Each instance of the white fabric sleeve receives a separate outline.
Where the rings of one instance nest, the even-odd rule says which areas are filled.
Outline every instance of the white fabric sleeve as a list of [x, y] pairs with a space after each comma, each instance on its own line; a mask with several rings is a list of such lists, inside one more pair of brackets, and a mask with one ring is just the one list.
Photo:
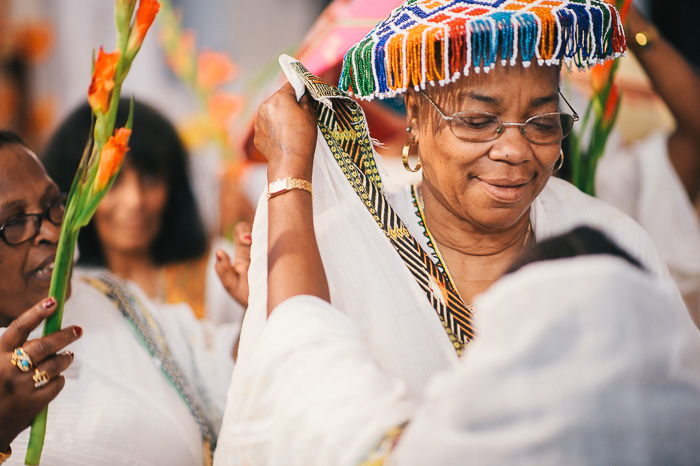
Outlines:
[[700, 220], [670, 160], [668, 152], [668, 133], [656, 132], [636, 144], [611, 150], [601, 159], [596, 175], [596, 190], [599, 198], [623, 210], [641, 224], [650, 235], [676, 283], [697, 325], [700, 325]]
[[239, 423], [229, 426], [220, 438], [215, 460], [217, 466], [241, 464], [280, 465], [355, 465], [383, 437], [387, 430], [406, 421], [414, 405], [407, 395], [405, 384], [379, 369], [352, 321], [341, 312], [319, 298], [308, 296], [297, 296], [284, 301], [274, 310], [247, 363], [237, 369], [237, 384], [233, 384], [228, 409]]

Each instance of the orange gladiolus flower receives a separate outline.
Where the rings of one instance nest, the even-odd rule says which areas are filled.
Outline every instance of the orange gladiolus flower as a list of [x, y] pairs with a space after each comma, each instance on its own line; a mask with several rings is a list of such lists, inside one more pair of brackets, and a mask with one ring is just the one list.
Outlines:
[[226, 54], [216, 52], [209, 50], [205, 50], [199, 56], [197, 62], [197, 79], [200, 86], [206, 89], [211, 89], [218, 85], [222, 84], [233, 79], [237, 72], [237, 67]]
[[603, 121], [606, 126], [611, 124], [617, 110], [620, 96], [619, 87], [615, 84], [613, 84], [610, 90], [605, 106], [603, 118]]
[[214, 126], [221, 130], [226, 130], [233, 115], [241, 109], [243, 104], [243, 101], [241, 97], [236, 95], [223, 93], [217, 93], [208, 101], [209, 112]]
[[591, 82], [594, 93], [600, 93], [605, 87], [607, 83], [609, 77], [612, 71], [613, 64], [613, 60], [609, 60], [603, 64], [597, 65], [591, 69]]
[[135, 53], [141, 46], [148, 30], [151, 26], [160, 8], [160, 3], [156, 0], [141, 0], [138, 7], [134, 24], [133, 24], [127, 46], [127, 50], [129, 54]]
[[177, 41], [177, 45], [173, 49], [172, 53], [168, 53], [167, 62], [168, 64], [176, 75], [181, 76], [190, 76], [194, 71], [194, 56], [196, 43], [196, 39], [193, 30], [184, 30]]
[[125, 128], [120, 128], [109, 139], [102, 149], [95, 181], [95, 191], [99, 191], [105, 188], [112, 176], [116, 173], [120, 166], [125, 154], [128, 149], [128, 141], [132, 130]]
[[116, 50], [110, 53], [105, 53], [102, 47], [100, 47], [97, 60], [95, 60], [94, 71], [88, 92], [88, 100], [91, 107], [95, 113], [107, 113], [109, 106], [111, 92], [115, 85], [115, 69], [120, 56], [120, 51]]

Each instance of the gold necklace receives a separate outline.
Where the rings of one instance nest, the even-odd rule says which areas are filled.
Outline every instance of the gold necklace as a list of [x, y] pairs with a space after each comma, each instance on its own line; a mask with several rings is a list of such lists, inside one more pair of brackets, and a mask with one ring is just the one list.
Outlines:
[[[424, 201], [422, 193], [422, 187], [413, 186], [413, 191], [415, 194], [419, 210], [419, 214], [431, 246], [432, 245], [440, 264], [457, 294], [470, 312], [474, 311], [474, 304], [467, 304], [461, 296], [444, 259], [441, 253], [437, 242], [428, 228], [424, 213]], [[532, 229], [531, 219], [528, 223], [526, 234], [521, 246], [521, 252], [527, 244], [530, 238]]]

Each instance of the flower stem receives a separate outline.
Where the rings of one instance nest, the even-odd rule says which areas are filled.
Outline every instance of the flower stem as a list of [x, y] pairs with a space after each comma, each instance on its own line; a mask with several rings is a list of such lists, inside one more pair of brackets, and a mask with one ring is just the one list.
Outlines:
[[[55, 332], [61, 328], [62, 314], [73, 262], [73, 256], [77, 240], [78, 232], [68, 227], [72, 222], [68, 221], [63, 223], [67, 228], [61, 228], [56, 258], [49, 291], [49, 296], [55, 298], [57, 302], [57, 310], [45, 320], [43, 332], [44, 336]], [[25, 464], [31, 466], [39, 465], [43, 448], [46, 426], [48, 406], [36, 416], [32, 422], [27, 452], [25, 458]], [[70, 219], [72, 212], [67, 212]]]

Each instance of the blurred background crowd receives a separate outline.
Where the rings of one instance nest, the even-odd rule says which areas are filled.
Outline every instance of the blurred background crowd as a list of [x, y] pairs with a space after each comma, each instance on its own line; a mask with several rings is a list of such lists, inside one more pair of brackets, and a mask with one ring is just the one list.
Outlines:
[[[264, 171], [259, 165], [263, 160], [253, 147], [251, 133], [256, 107], [282, 83], [276, 58], [283, 52], [299, 58], [311, 71], [333, 82], [338, 78], [343, 52], [400, 2], [396, 0], [260, 0], [256, 2], [175, 0], [167, 1], [124, 86], [123, 96], [131, 95], [153, 107], [174, 124], [189, 153], [194, 190], [208, 234], [229, 236], [237, 219], [251, 219], [256, 201], [264, 186]], [[84, 100], [90, 77], [90, 55], [101, 45], [111, 48], [114, 36], [112, 3], [89, 0], [54, 1], [46, 0], [1, 0], [0, 5], [0, 127], [16, 131], [40, 155], [59, 124]], [[627, 54], [617, 78], [624, 96], [614, 143], [630, 144], [658, 130], [670, 131], [675, 122], [632, 54]], [[638, 0], [633, 3], [695, 68], [700, 66], [700, 31], [694, 23], [700, 16], [700, 4], [691, 0]], [[401, 103], [383, 102], [365, 106], [373, 138], [384, 143], [378, 151], [387, 157], [390, 170], [405, 140]], [[590, 88], [590, 76], [576, 72], [569, 76], [567, 85], [574, 95], [574, 108], [583, 108]]]

